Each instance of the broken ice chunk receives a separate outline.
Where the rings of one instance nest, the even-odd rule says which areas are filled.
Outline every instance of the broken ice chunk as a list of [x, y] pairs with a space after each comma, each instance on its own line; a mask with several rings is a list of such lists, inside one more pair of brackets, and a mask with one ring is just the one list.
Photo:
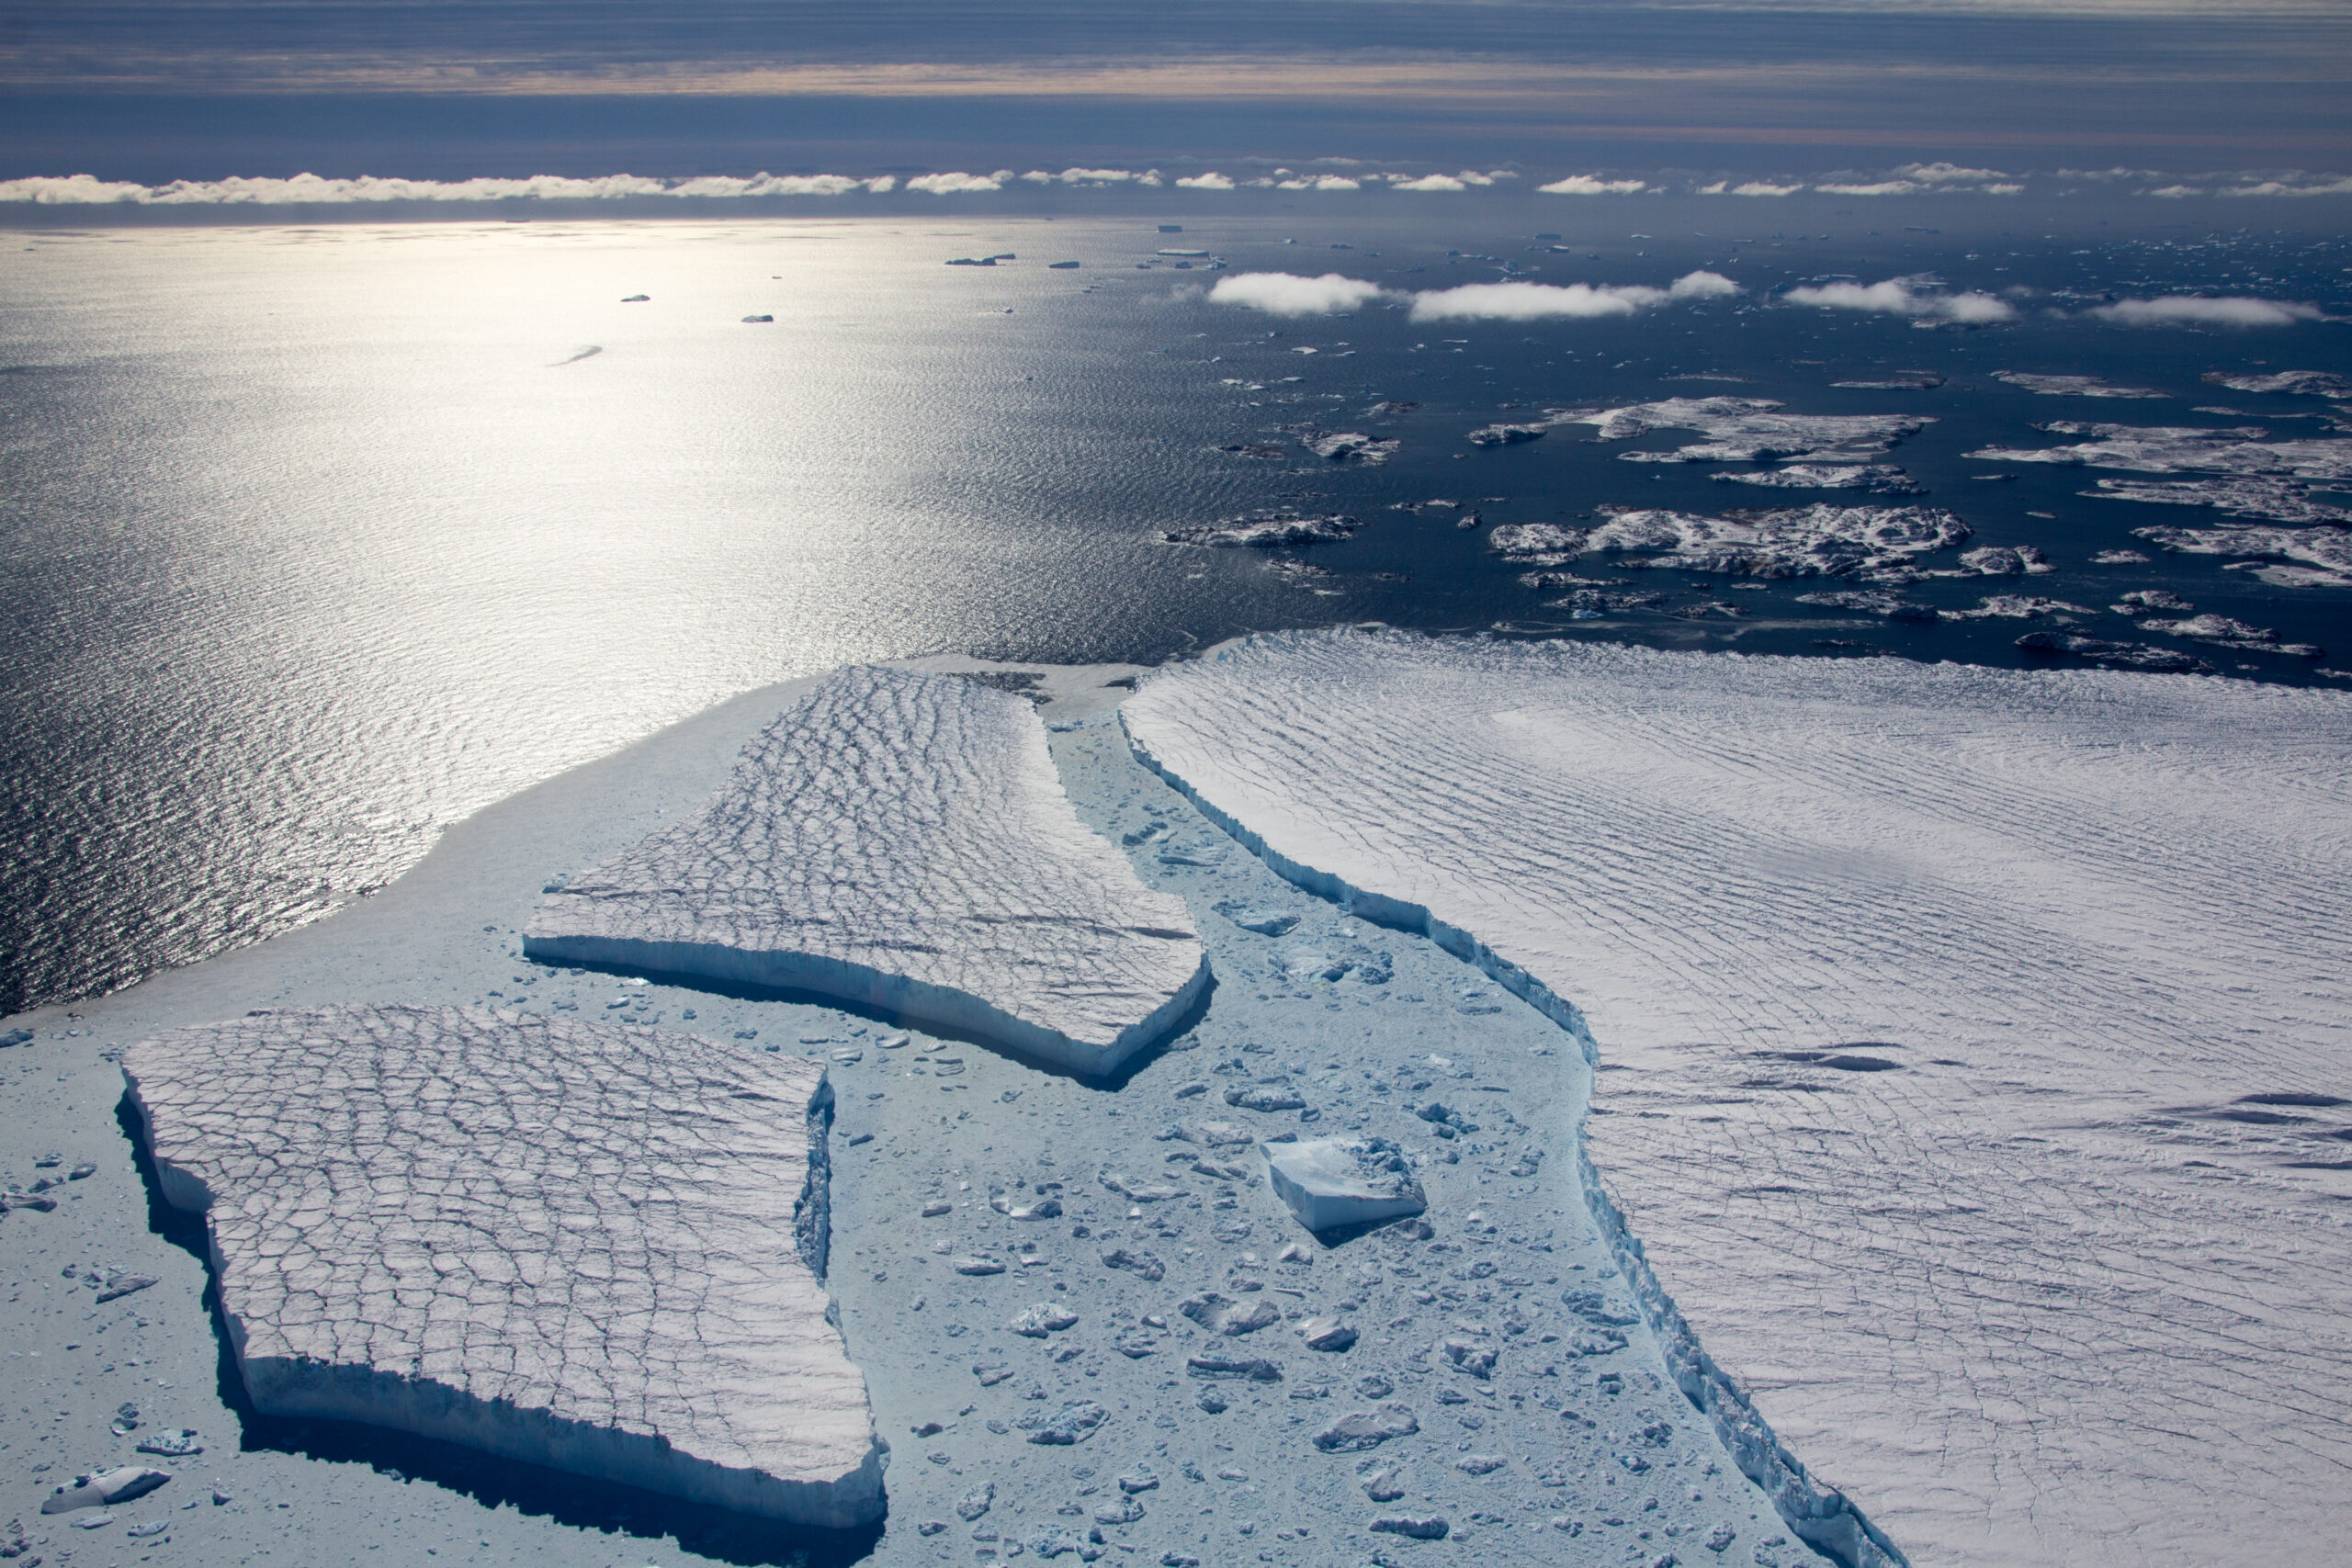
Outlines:
[[1261, 1144], [1274, 1190], [1306, 1228], [1317, 1232], [1422, 1213], [1426, 1205], [1423, 1190], [1396, 1145], [1381, 1138], [1315, 1140], [1286, 1144]]

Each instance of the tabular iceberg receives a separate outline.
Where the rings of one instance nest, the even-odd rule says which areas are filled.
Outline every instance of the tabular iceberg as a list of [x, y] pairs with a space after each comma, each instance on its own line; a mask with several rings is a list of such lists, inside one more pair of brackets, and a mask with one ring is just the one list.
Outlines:
[[179, 1030], [135, 1045], [123, 1063], [166, 1202], [206, 1214], [222, 1313], [250, 1395], [266, 1413], [363, 1421], [755, 1515], [831, 1528], [866, 1524], [883, 1514], [882, 1463], [861, 1374], [827, 1316], [825, 1129], [831, 1094], [816, 1063], [753, 1055], [673, 1032], [474, 1009], [334, 1008]]
[[1422, 926], [1591, 1041], [1604, 1065], [1586, 1133], [1603, 1206], [1630, 1234], [1623, 1259], [1744, 1466], [1795, 1454], [1922, 1562], [2194, 1563], [2295, 1559], [2333, 1536], [2352, 1503], [2352, 1346], [2339, 1307], [2352, 1291], [2344, 1065], [2352, 1043], [2352, 696], [2233, 682], [2109, 671], [2030, 672], [1878, 660], [1833, 662], [1346, 632], [1269, 637], [1151, 678], [1123, 711], [1136, 750], [1292, 878], [1371, 916]]
[[1144, 887], [1125, 858], [1078, 821], [1051, 764], [1043, 728], [1030, 702], [960, 677], [860, 666], [821, 681], [747, 748], [729, 785], [699, 814], [547, 895], [526, 932], [526, 953], [548, 962], [594, 962], [808, 990], [973, 1033], [1083, 1073], [1106, 1073], [1161, 1035], [1207, 982], [1206, 954], [1182, 899]]

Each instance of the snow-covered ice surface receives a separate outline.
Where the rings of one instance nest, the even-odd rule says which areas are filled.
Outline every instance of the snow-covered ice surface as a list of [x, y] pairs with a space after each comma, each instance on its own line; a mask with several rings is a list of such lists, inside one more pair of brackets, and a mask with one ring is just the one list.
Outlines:
[[1197, 525], [1164, 531], [1163, 536], [1168, 542], [1212, 547], [1272, 547], [1340, 541], [1351, 536], [1360, 526], [1359, 519], [1342, 514], [1306, 515], [1288, 511], [1228, 519], [1211, 525]]
[[1589, 424], [1599, 427], [1594, 439], [1606, 443], [1632, 439], [1661, 430], [1691, 430], [1707, 439], [1664, 452], [1620, 453], [1625, 460], [1655, 462], [1760, 461], [1803, 457], [1831, 462], [1863, 462], [1936, 422], [1931, 415], [1812, 415], [1785, 413], [1778, 400], [1717, 396], [1701, 399], [1679, 398], [1629, 405], [1546, 410], [1548, 425]]
[[1775, 488], [1826, 489], [1854, 489], [1886, 494], [1917, 494], [1920, 491], [1902, 468], [1885, 465], [1792, 463], [1778, 468], [1736, 469], [1711, 475], [1714, 480]]
[[2337, 373], [2306, 370], [2265, 373], [2246, 373], [2208, 372], [2204, 380], [2234, 390], [2252, 393], [2278, 393], [2315, 396], [2334, 400], [2352, 399], [2352, 379]]
[[2041, 395], [2120, 400], [2162, 400], [2169, 395], [2151, 389], [2113, 385], [2096, 376], [2074, 374], [2044, 374], [2003, 370], [1993, 372], [1994, 378]]
[[1908, 568], [1913, 558], [1958, 545], [1970, 537], [1970, 528], [1951, 512], [1928, 507], [1843, 506], [1819, 502], [1810, 507], [1729, 513], [1713, 517], [1661, 509], [1607, 509], [1607, 519], [1585, 535], [1581, 547], [1588, 552], [1628, 552], [1610, 564], [1627, 567], [1656, 566], [1767, 578], [1810, 576], [1865, 576]]
[[2027, 672], [1882, 660], [1826, 662], [1339, 631], [1264, 637], [1153, 676], [1123, 711], [1136, 747], [1295, 879], [1439, 936], [1595, 1041], [1600, 1061], [1587, 1147], [1660, 1291], [1696, 1335], [1681, 1368], [1712, 1398], [1719, 1369], [1786, 1446], [1923, 1563], [2198, 1563], [2302, 1560], [2352, 1510], [2352, 1344], [2340, 1306], [2352, 1286], [2347, 1047], [2352, 1045], [2352, 695], [2233, 682], [2093, 671]]
[[2222, 474], [2287, 476], [2318, 480], [2352, 479], [2352, 440], [2324, 438], [2270, 442], [2264, 427], [2150, 427], [2060, 421], [2037, 427], [2056, 435], [2089, 437], [2071, 445], [2051, 447], [1987, 446], [1968, 454], [1971, 457], [1997, 462], [2030, 462], [2111, 468], [2165, 474], [2202, 471]]
[[2087, 497], [2181, 505], [2208, 506], [2230, 514], [2290, 524], [2352, 523], [2352, 507], [2316, 499], [2308, 485], [2274, 477], [2262, 477], [2165, 481], [2100, 479], [2094, 490], [2079, 492]]
[[513, 1458], [768, 1517], [835, 1528], [863, 1525], [883, 1513], [882, 1463], [861, 1373], [846, 1355], [822, 1282], [830, 1090], [821, 1066], [794, 1058], [750, 1056], [685, 1034], [487, 1009], [388, 1007], [275, 1012], [170, 1032], [134, 1045], [123, 1062], [166, 1201], [206, 1216], [222, 1314], [250, 1396], [263, 1412], [389, 1426]]
[[727, 787], [701, 812], [548, 892], [526, 931], [526, 953], [549, 963], [595, 963], [814, 991], [967, 1031], [1082, 1073], [1105, 1074], [1169, 1030], [1207, 983], [1204, 953], [1182, 901], [1144, 888], [1119, 855], [1075, 818], [1050, 761], [1043, 727], [1029, 700], [959, 676], [859, 666], [820, 682], [747, 749]]

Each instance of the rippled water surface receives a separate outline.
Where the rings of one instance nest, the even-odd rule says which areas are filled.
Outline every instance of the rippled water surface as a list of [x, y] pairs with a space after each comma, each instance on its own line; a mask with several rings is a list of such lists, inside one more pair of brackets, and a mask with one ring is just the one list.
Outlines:
[[[1326, 219], [1189, 225], [1181, 243], [1139, 221], [590, 223], [11, 234], [0, 270], [0, 1011], [89, 994], [277, 931], [396, 876], [456, 818], [748, 687], [853, 660], [952, 649], [1032, 660], [1155, 659], [1248, 629], [1360, 619], [1791, 651], [2020, 661], [2015, 618], [1904, 624], [1795, 603], [1817, 580], [1737, 592], [1702, 573], [1644, 573], [1658, 604], [1576, 622], [1487, 542], [1495, 523], [1572, 522], [1607, 503], [1710, 510], [1871, 498], [1711, 483], [1712, 465], [1631, 465], [1578, 426], [1499, 451], [1466, 446], [1467, 430], [1558, 405], [1722, 394], [1783, 399], [1792, 412], [1930, 412], [1939, 421], [1885, 457], [1968, 522], [1977, 545], [2040, 544], [2060, 570], [2025, 581], [1919, 583], [1905, 593], [1948, 610], [2007, 591], [2081, 604], [2086, 633], [2135, 635], [2103, 607], [2122, 590], [2158, 588], [2352, 660], [2345, 590], [2275, 588], [2212, 556], [2092, 566], [2139, 527], [2229, 522], [2202, 509], [2081, 499], [2092, 470], [2031, 465], [1988, 483], [1976, 447], [2055, 444], [2034, 421], [2273, 424], [2278, 439], [2330, 435], [2318, 401], [2206, 387], [2207, 370], [2347, 367], [2340, 326], [2222, 335], [2129, 331], [2036, 315], [1992, 332], [1917, 331], [1907, 321], [1726, 301], [1608, 321], [1415, 325], [1401, 309], [1284, 321], [1206, 303], [1204, 262], [1180, 269], [1158, 249], [1205, 249], [1240, 269], [1341, 270], [1405, 289], [1494, 279], [1503, 258], [1545, 280], [1657, 284], [1705, 264], [1758, 291], [1834, 270], [1871, 278], [1939, 266], [1959, 286], [2094, 289], [2145, 279], [2199, 288], [2266, 267], [2312, 299], [2345, 261], [2325, 244], [2245, 238], [2179, 254], [1993, 237], [1647, 238], [1617, 215], [1589, 220], [1564, 252], [1498, 225], [1379, 232]], [[1350, 541], [1278, 552], [1173, 547], [1159, 532], [1284, 505], [1363, 518]], [[2105, 375], [2167, 392], [2167, 402], [2053, 399], [1989, 379], [2000, 368]], [[1365, 431], [1403, 443], [1385, 466], [1325, 462], [1298, 446], [1299, 426]], [[2223, 674], [2306, 682], [2318, 660], [2203, 650]], [[1830, 384], [1905, 369], [1946, 377], [1930, 391], [1855, 390]], [[940, 264], [1012, 251], [992, 269]]]

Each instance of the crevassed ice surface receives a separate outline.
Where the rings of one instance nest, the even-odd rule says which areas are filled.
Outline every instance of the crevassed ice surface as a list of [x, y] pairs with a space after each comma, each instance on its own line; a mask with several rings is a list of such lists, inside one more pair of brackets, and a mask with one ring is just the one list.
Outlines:
[[859, 666], [820, 681], [748, 747], [729, 784], [703, 812], [548, 894], [526, 933], [530, 954], [555, 961], [597, 961], [812, 990], [971, 1031], [1084, 1072], [1105, 1072], [1165, 1031], [1206, 983], [1205, 953], [1182, 899], [1146, 888], [1123, 856], [1080, 823], [1056, 774], [1032, 704], [963, 677]]
[[826, 1225], [821, 1116], [831, 1102], [822, 1067], [797, 1057], [761, 1058], [677, 1032], [477, 1009], [385, 1007], [292, 1011], [175, 1031], [134, 1045], [124, 1060], [168, 1201], [206, 1213], [221, 1307], [253, 1401], [270, 1414], [339, 1417], [418, 1432], [541, 1464], [805, 1524], [854, 1526], [882, 1514], [881, 1465], [861, 1371], [849, 1359], [817, 1273]]
[[1283, 862], [1428, 910], [1580, 1009], [1600, 1048], [1589, 1153], [1691, 1327], [1794, 1451], [1922, 1563], [2193, 1563], [2294, 1559], [2335, 1534], [2352, 1502], [2352, 1351], [2340, 1306], [2352, 1290], [2352, 1087], [2351, 698], [2227, 681], [2113, 672], [2028, 672], [1886, 660], [1819, 661], [1338, 632], [1268, 637], [1155, 677], [1123, 710], [1137, 748]]

